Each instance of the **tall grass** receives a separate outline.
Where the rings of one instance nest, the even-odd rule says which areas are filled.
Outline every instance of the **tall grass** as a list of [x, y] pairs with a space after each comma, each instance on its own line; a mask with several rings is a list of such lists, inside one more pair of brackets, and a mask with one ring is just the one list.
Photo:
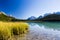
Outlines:
[[19, 22], [0, 22], [0, 40], [9, 40], [7, 39], [12, 37], [10, 36], [16, 35], [20, 35], [24, 33], [27, 33], [28, 29], [28, 24], [27, 23]]

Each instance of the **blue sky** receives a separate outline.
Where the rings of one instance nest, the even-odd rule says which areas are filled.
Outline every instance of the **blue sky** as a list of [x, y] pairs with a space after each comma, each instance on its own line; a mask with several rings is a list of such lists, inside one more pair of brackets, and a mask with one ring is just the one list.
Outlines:
[[31, 16], [33, 16], [37, 17], [46, 13], [47, 13], [60, 12], [60, 0], [0, 0], [0, 11], [2, 11], [9, 15], [11, 15], [17, 18], [22, 19], [26, 19]]

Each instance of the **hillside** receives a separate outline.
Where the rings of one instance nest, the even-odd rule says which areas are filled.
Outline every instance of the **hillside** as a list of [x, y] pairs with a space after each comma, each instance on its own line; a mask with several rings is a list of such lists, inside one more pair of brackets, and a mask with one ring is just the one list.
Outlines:
[[15, 21], [20, 20], [13, 17], [9, 16], [2, 12], [0, 12], [0, 21]]

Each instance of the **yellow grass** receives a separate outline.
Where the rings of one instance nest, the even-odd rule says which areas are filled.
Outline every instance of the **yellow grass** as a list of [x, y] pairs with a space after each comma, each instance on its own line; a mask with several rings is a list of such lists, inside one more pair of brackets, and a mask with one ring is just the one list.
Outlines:
[[24, 33], [27, 33], [28, 29], [28, 24], [23, 22], [0, 22], [0, 40], [9, 40], [7, 39], [14, 35], [20, 35]]

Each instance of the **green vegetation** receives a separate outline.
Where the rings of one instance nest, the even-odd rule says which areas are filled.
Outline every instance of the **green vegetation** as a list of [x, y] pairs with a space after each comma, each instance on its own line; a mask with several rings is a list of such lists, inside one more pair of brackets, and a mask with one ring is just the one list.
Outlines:
[[5, 14], [2, 12], [0, 12], [0, 21], [20, 21], [20, 19], [16, 19], [15, 17], [9, 16]]

